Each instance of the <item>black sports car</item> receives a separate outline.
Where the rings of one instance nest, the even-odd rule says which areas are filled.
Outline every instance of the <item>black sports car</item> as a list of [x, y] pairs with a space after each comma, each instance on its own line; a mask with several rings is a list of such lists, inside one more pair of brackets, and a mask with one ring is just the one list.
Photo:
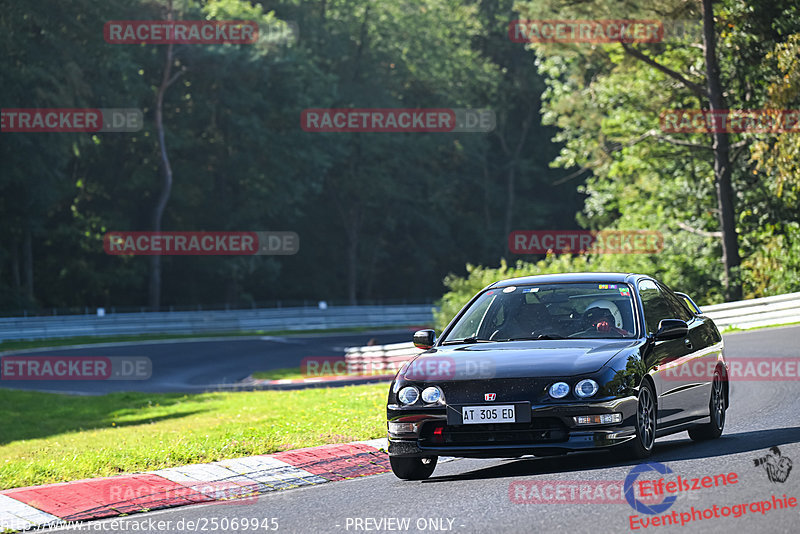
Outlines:
[[720, 437], [729, 403], [729, 385], [721, 335], [713, 322], [700, 311], [687, 295], [680, 296], [649, 276], [633, 274], [579, 273], [525, 277], [497, 282], [482, 290], [461, 310], [437, 340], [432, 329], [414, 333], [414, 345], [426, 351], [403, 365], [391, 385], [387, 409], [390, 460], [393, 472], [401, 479], [423, 479], [431, 476], [439, 456], [486, 457], [548, 456], [609, 447], [638, 459], [650, 456], [656, 437], [688, 430], [694, 441]]

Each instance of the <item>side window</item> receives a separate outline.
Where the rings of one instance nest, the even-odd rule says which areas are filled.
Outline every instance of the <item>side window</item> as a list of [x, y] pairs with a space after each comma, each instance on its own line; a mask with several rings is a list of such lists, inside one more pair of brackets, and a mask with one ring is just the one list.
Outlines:
[[493, 306], [486, 312], [486, 318], [483, 322], [481, 336], [490, 336], [496, 330], [505, 323], [507, 303], [506, 299], [498, 299], [493, 301]]
[[688, 308], [695, 314], [702, 314], [701, 310], [697, 306], [688, 296], [684, 295], [680, 295], [676, 293], [676, 297], [677, 296], [682, 299]]
[[647, 280], [642, 280], [638, 285], [640, 297], [642, 301], [646, 328], [647, 332], [654, 333], [657, 331], [659, 322], [663, 319], [667, 319], [674, 318], [674, 312], [659, 288], [653, 281]]
[[662, 293], [667, 300], [670, 307], [673, 311], [673, 318], [681, 319], [687, 322], [691, 321], [694, 317], [694, 315], [687, 307], [682, 298], [681, 299], [666, 287], [660, 286]]
[[478, 335], [478, 330], [481, 326], [488, 309], [494, 301], [496, 296], [492, 296], [487, 298], [485, 296], [483, 301], [473, 307], [469, 312], [469, 314], [465, 319], [451, 335], [453, 339], [459, 339]]

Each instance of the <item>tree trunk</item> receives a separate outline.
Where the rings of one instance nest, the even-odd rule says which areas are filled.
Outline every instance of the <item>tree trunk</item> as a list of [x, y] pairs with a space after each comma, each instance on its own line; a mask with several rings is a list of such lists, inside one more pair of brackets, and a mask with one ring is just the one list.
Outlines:
[[25, 285], [24, 286], [26, 299], [31, 306], [35, 302], [34, 297], [34, 285], [33, 264], [32, 233], [29, 222], [24, 231], [23, 244], [23, 264]]
[[348, 300], [350, 305], [357, 305], [358, 262], [358, 243], [359, 239], [358, 222], [356, 220], [348, 232], [348, 249], [347, 253], [348, 271]]
[[[731, 181], [732, 170], [730, 158], [730, 143], [727, 131], [712, 133], [714, 161], [715, 184], [722, 240], [722, 248], [724, 272], [723, 281], [727, 301], [742, 299], [742, 286], [739, 274], [740, 259], [736, 226], [734, 202], [734, 194]], [[712, 0], [703, 0], [703, 21], [704, 47], [709, 105], [712, 114], [726, 109], [726, 103], [721, 84], [719, 64], [716, 55], [716, 40], [714, 27], [713, 6]]]
[[506, 199], [504, 234], [504, 239], [503, 243], [504, 251], [507, 247], [507, 242], [512, 228], [514, 205], [516, 168], [517, 164], [517, 155], [515, 155], [507, 174], [506, 187], [507, 192]]
[[[171, 74], [173, 59], [173, 44], [168, 44], [162, 80], [157, 93], [157, 100], [155, 110], [155, 118], [162, 165], [162, 188], [156, 205], [154, 209], [152, 224], [154, 232], [161, 232], [163, 214], [171, 193], [173, 175], [166, 147], [163, 120], [163, 104], [164, 96], [169, 86], [181, 75], [180, 71], [173, 76]], [[155, 311], [160, 308], [161, 288], [161, 255], [152, 255], [150, 261], [149, 307]], [[167, 19], [172, 19], [171, 11]]]
[[535, 107], [531, 106], [527, 115], [522, 122], [518, 142], [514, 149], [510, 149], [502, 132], [498, 133], [498, 138], [500, 142], [502, 150], [508, 159], [508, 170], [506, 176], [506, 202], [505, 211], [504, 232], [501, 257], [505, 257], [508, 252], [508, 237], [512, 229], [515, 193], [516, 173], [520, 158], [521, 151], [526, 141], [529, 130], [534, 118]]
[[13, 286], [18, 292], [21, 289], [22, 285], [21, 281], [20, 266], [19, 241], [15, 238], [12, 243], [11, 266], [11, 270]]

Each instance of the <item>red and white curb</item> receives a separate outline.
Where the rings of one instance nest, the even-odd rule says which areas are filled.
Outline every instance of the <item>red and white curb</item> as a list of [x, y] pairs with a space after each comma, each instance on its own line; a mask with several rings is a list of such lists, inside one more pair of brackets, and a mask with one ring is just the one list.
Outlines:
[[45, 525], [54, 525], [67, 521], [89, 520], [198, 503], [245, 504], [249, 499], [268, 492], [390, 472], [386, 438], [345, 444], [327, 445], [275, 453], [164, 469], [142, 473], [53, 484], [0, 491], [0, 529], [24, 530]]

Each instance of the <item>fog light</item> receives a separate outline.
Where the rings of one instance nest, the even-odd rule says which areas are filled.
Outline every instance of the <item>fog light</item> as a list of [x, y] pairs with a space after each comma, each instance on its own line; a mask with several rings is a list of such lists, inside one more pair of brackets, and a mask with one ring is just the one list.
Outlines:
[[416, 433], [417, 429], [417, 424], [413, 423], [406, 423], [388, 422], [388, 430], [390, 434], [399, 434]]
[[622, 422], [622, 414], [618, 413], [611, 413], [613, 414], [592, 415], [578, 416], [574, 417], [575, 423], [579, 425], [613, 424]]

